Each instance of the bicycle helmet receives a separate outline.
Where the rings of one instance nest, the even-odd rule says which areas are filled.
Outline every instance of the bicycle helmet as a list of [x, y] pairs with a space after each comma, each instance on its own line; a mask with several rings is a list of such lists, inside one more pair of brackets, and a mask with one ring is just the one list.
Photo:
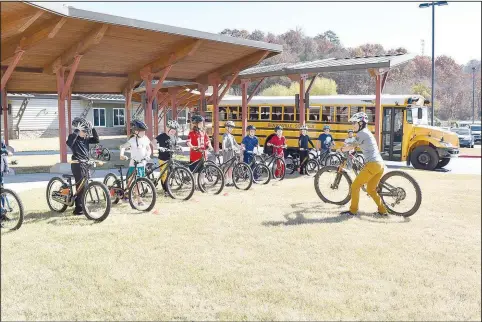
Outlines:
[[353, 133], [355, 131], [353, 129], [349, 129], [348, 132], [349, 133]]
[[328, 130], [326, 129], [330, 130], [331, 129], [329, 125], [325, 125], [323, 128], [323, 130]]
[[92, 129], [92, 125], [89, 121], [82, 117], [77, 117], [72, 120], [72, 127], [76, 130], [80, 130], [86, 132], [90, 134]]
[[232, 121], [229, 121], [225, 122], [225, 127], [230, 127], [234, 128], [235, 127], [235, 123]]
[[349, 122], [353, 123], [362, 122], [368, 123], [368, 117], [366, 113], [362, 112], [357, 112], [359, 113], [355, 113], [349, 120]]
[[148, 129], [148, 127], [143, 121], [139, 120], [134, 120], [131, 122], [131, 126], [132, 130], [144, 131]]
[[282, 127], [278, 125], [278, 126], [275, 127], [275, 131], [282, 130], [284, 129]]
[[167, 123], [167, 127], [170, 129], [172, 129], [177, 130], [179, 127], [179, 125], [177, 121], [173, 120], [169, 120]]
[[256, 127], [252, 125], [248, 125], [246, 129], [248, 131], [252, 130], [256, 130]]
[[193, 115], [191, 119], [191, 122], [194, 123], [200, 123], [204, 121], [204, 118], [200, 115]]
[[300, 125], [300, 130], [308, 130], [308, 127], [306, 125], [302, 125], [301, 127]]

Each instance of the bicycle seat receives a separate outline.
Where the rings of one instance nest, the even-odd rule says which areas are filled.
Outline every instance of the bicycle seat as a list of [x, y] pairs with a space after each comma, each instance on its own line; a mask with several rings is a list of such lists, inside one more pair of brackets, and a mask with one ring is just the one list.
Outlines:
[[70, 174], [63, 174], [62, 177], [66, 179], [73, 178], [74, 178], [74, 175]]

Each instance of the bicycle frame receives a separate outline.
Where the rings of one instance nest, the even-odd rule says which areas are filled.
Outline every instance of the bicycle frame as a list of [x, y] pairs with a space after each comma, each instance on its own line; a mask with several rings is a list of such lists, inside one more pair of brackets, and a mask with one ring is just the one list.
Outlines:
[[[88, 185], [88, 183], [92, 181], [90, 177], [90, 172], [88, 168], [86, 175], [87, 176], [84, 176], [79, 184], [78, 188], [76, 183], [72, 183], [72, 178], [70, 177], [65, 178], [67, 182], [69, 190], [68, 202], [64, 203], [70, 207], [74, 205], [76, 198], [80, 197], [79, 192], [80, 191], [84, 189], [84, 187]], [[89, 189], [88, 192], [90, 195], [92, 201], [93, 199], [92, 193]], [[97, 190], [95, 190], [98, 199], [99, 201], [100, 197]], [[72, 192], [72, 190], [75, 185], [76, 189], [75, 193]]]
[[234, 155], [233, 157], [226, 161], [222, 163], [220, 162], [219, 155], [216, 155], [216, 159], [217, 159], [219, 164], [217, 165], [223, 170], [223, 174], [226, 175], [226, 173], [240, 162], [239, 159], [239, 155]]

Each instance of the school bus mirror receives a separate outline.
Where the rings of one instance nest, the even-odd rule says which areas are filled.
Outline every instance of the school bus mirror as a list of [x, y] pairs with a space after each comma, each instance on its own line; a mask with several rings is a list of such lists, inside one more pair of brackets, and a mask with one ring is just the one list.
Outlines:
[[417, 111], [417, 117], [418, 119], [422, 119], [423, 117], [423, 112], [422, 108], [418, 108]]

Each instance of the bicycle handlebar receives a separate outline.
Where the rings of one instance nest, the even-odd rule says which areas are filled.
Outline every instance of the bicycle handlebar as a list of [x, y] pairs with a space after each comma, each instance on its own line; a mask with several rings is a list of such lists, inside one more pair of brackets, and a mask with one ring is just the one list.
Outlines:
[[68, 161], [68, 163], [73, 164], [85, 164], [92, 165], [96, 164], [101, 166], [105, 164], [104, 163], [103, 161], [92, 160], [88, 159], [90, 160], [74, 160]]

